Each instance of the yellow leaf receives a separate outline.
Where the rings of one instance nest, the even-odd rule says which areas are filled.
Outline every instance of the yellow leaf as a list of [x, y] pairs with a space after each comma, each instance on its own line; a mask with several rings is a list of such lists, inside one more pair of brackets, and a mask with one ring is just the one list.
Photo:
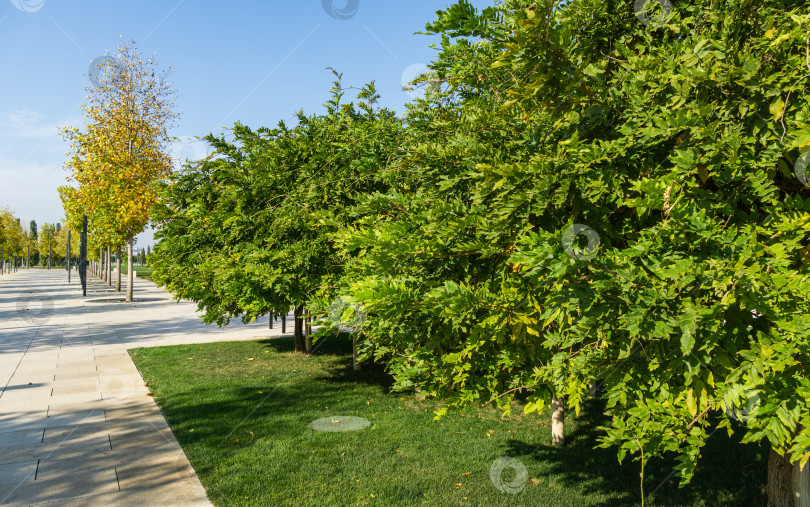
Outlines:
[[693, 417], [697, 415], [697, 406], [696, 401], [694, 398], [693, 390], [689, 389], [687, 392], [686, 402], [688, 411]]
[[545, 322], [543, 326], [544, 330], [550, 323], [554, 321], [561, 312], [561, 308], [558, 308]]
[[784, 102], [780, 97], [770, 104], [769, 109], [770, 113], [771, 113], [775, 120], [779, 120], [782, 115], [784, 107]]

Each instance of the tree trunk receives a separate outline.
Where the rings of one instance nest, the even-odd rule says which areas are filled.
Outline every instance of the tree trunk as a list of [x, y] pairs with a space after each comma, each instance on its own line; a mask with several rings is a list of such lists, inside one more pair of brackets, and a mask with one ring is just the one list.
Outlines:
[[106, 257], [107, 261], [107, 278], [108, 286], [112, 287], [112, 264], [111, 247], [107, 246], [107, 253]]
[[557, 398], [552, 398], [551, 408], [552, 412], [552, 444], [555, 446], [564, 446], [565, 441], [564, 405], [562, 400]]
[[313, 349], [312, 341], [311, 328], [311, 323], [310, 310], [306, 308], [305, 313], [305, 350], [307, 354], [311, 354]]
[[769, 456], [767, 485], [768, 507], [810, 507], [810, 464], [806, 465], [802, 471], [798, 462], [791, 464], [787, 456], [781, 456], [772, 449]]
[[294, 347], [296, 352], [305, 352], [305, 345], [303, 333], [304, 323], [302, 317], [303, 309], [303, 305], [294, 306]]
[[768, 507], [793, 507], [791, 477], [792, 467], [787, 457], [781, 456], [772, 449], [769, 454], [767, 483]]
[[133, 299], [134, 270], [133, 267], [133, 240], [130, 236], [127, 243], [128, 271], [128, 277], [126, 296], [126, 301], [130, 303]]
[[796, 507], [810, 507], [810, 463], [805, 464], [804, 469], [801, 469], [798, 462], [792, 465], [792, 472], [791, 476], [792, 488]]
[[116, 292], [121, 292], [121, 249], [119, 245], [116, 249], [116, 289], [115, 287]]
[[361, 372], [361, 365], [359, 361], [358, 363], [357, 356], [357, 337], [358, 337], [357, 333], [352, 333], [352, 366], [354, 372]]

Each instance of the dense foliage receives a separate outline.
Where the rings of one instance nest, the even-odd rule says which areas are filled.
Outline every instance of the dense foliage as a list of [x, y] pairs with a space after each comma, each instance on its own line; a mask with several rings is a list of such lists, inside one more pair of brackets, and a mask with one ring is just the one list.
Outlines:
[[18, 262], [22, 257], [29, 242], [28, 232], [21, 226], [20, 219], [14, 216], [12, 211], [4, 207], [0, 207], [0, 267], [0, 273], [2, 273], [7, 260], [11, 260], [10, 266], [14, 266], [13, 262]]
[[149, 221], [149, 214], [157, 196], [156, 183], [170, 174], [172, 161], [168, 154], [168, 131], [177, 117], [173, 107], [174, 92], [168, 71], [162, 71], [154, 58], [143, 59], [135, 43], [121, 43], [116, 53], [98, 60], [95, 75], [89, 77], [86, 87], [88, 95], [81, 108], [87, 121], [83, 127], [68, 127], [62, 131], [63, 137], [70, 142], [71, 150], [65, 168], [70, 172], [69, 181], [76, 185], [60, 187], [59, 191], [66, 217], [66, 226], [77, 236], [82, 227], [82, 216], [87, 215], [89, 226], [89, 252], [93, 254], [103, 247], [119, 247], [142, 231]]
[[428, 93], [408, 106], [399, 136], [395, 119], [366, 105], [361, 114], [333, 99], [324, 117], [299, 116], [298, 127], [254, 131], [237, 124], [234, 142], [208, 137], [218, 155], [187, 170], [166, 188], [155, 278], [207, 310], [206, 319], [222, 323], [239, 314], [248, 319], [312, 299], [324, 305], [336, 294], [362, 305], [368, 316], [362, 330], [366, 355], [387, 358], [398, 389], [418, 388], [456, 404], [496, 402], [506, 411], [516, 393], [529, 395], [528, 412], [556, 397], [578, 412], [594, 382], [601, 379], [612, 421], [602, 441], [638, 458], [678, 452], [680, 477], [688, 481], [710, 430], [709, 413], [731, 432], [730, 418], [743, 420], [746, 442], [768, 440], [777, 452], [804, 463], [810, 456], [810, 394], [807, 302], [810, 298], [810, 205], [803, 152], [809, 149], [810, 18], [804, 0], [677, 3], [670, 12], [637, 13], [630, 1], [504, 1], [480, 13], [461, 0], [427, 26], [427, 32], [441, 37], [439, 54], [422, 80]]
[[298, 115], [298, 124], [292, 129], [281, 123], [277, 128], [252, 130], [240, 124], [233, 128], [233, 140], [211, 136], [207, 137], [218, 155], [188, 166], [176, 175], [172, 183], [165, 188], [163, 205], [157, 209], [155, 218], [161, 229], [155, 236], [159, 239], [149, 263], [155, 268], [154, 280], [163, 284], [178, 297], [195, 300], [205, 312], [205, 321], [223, 323], [240, 315], [246, 322], [266, 313], [286, 314], [292, 306], [300, 307], [312, 299], [317, 289], [340, 275], [343, 266], [336, 254], [332, 232], [352, 219], [351, 212], [355, 198], [382, 189], [377, 173], [385, 167], [399, 126], [392, 112], [378, 107], [373, 84], [361, 90], [359, 104], [341, 103], [343, 93], [337, 80], [324, 116]]

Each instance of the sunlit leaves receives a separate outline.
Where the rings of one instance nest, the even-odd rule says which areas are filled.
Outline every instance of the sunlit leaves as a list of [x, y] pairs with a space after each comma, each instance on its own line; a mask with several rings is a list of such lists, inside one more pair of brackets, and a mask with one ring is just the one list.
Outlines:
[[156, 183], [171, 173], [171, 160], [168, 154], [168, 130], [177, 116], [173, 109], [173, 91], [166, 72], [161, 72], [154, 58], [142, 59], [135, 43], [121, 43], [114, 57], [103, 73], [103, 79], [87, 85], [88, 98], [82, 107], [87, 123], [83, 129], [69, 127], [63, 130], [63, 136], [70, 141], [72, 150], [66, 167], [71, 173], [69, 180], [76, 183], [77, 187], [63, 187], [60, 191], [69, 226], [75, 231], [80, 229], [81, 214], [89, 216], [91, 252], [100, 246], [118, 245], [142, 231], [149, 220], [151, 209], [157, 198]]

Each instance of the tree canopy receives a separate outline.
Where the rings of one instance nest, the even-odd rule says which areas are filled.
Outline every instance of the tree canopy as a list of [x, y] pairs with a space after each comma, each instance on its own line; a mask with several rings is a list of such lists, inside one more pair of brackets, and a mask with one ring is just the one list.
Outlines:
[[237, 123], [233, 141], [208, 136], [216, 155], [188, 168], [164, 189], [155, 278], [178, 296], [198, 301], [210, 323], [241, 315], [248, 319], [307, 300], [340, 297], [362, 306], [368, 317], [361, 328], [365, 356], [386, 359], [398, 390], [419, 388], [452, 404], [495, 403], [507, 412], [516, 393], [527, 396], [526, 412], [539, 410], [554, 397], [579, 412], [593, 383], [601, 380], [611, 422], [604, 430], [601, 445], [617, 447], [619, 459], [678, 454], [680, 478], [688, 482], [712, 427], [745, 431], [744, 442], [768, 441], [775, 452], [803, 465], [810, 457], [810, 394], [807, 302], [810, 298], [810, 200], [808, 196], [810, 17], [805, 0], [682, 3], [649, 13], [628, 0], [506, 1], [481, 11], [460, 0], [427, 25], [425, 32], [439, 37], [438, 55], [415, 85], [426, 88], [399, 120], [366, 104], [340, 107], [338, 85], [323, 117], [299, 116], [299, 126], [252, 130]]

